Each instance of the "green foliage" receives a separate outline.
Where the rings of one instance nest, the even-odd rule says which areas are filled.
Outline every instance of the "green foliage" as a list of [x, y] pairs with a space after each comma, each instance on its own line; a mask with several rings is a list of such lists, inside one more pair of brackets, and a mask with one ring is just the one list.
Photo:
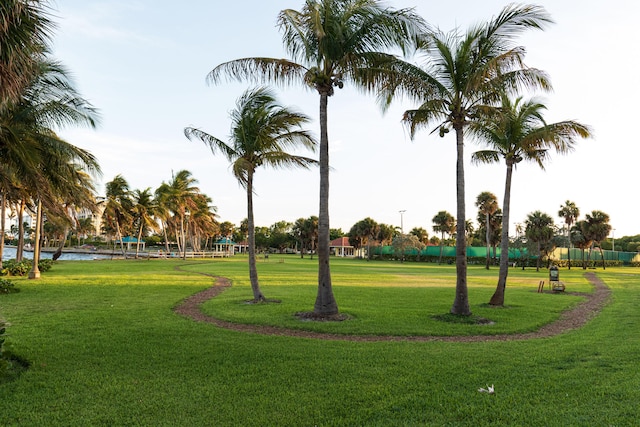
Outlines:
[[15, 287], [14, 283], [9, 280], [5, 279], [0, 279], [0, 294], [7, 294], [12, 293], [19, 292], [19, 289]]
[[4, 376], [8, 368], [8, 363], [5, 359], [4, 354], [4, 345], [6, 333], [6, 323], [0, 319], [0, 379]]
[[30, 270], [32, 265], [32, 260], [24, 259], [19, 262], [14, 259], [9, 260], [3, 261], [3, 275], [18, 276], [23, 276], [27, 274]]
[[41, 273], [49, 271], [52, 267], [54, 263], [55, 262], [51, 259], [40, 259], [38, 263], [38, 269], [39, 269]]
[[[31, 259], [24, 259], [18, 263], [15, 259], [13, 259], [3, 261], [3, 267], [0, 275], [19, 276], [24, 276], [29, 273], [32, 268], [33, 263]], [[51, 259], [40, 259], [38, 264], [38, 268], [41, 273], [49, 271], [53, 266], [53, 264], [56, 262]]]

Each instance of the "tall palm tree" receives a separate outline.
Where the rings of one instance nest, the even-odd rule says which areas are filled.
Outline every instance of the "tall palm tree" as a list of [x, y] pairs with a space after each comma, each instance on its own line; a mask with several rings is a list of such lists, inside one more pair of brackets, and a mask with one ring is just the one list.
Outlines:
[[498, 112], [482, 121], [474, 123], [471, 128], [474, 134], [487, 144], [490, 148], [473, 153], [472, 161], [476, 163], [496, 163], [504, 159], [506, 166], [506, 174], [503, 207], [500, 268], [498, 284], [489, 304], [500, 306], [504, 305], [504, 295], [508, 273], [509, 262], [508, 255], [511, 189], [513, 169], [522, 160], [534, 162], [543, 170], [552, 150], [560, 154], [565, 154], [572, 150], [578, 138], [586, 138], [590, 136], [590, 128], [575, 121], [564, 121], [547, 124], [543, 117], [544, 105], [535, 99], [525, 101], [520, 97], [513, 102], [505, 94], [502, 99], [502, 106]]
[[610, 218], [608, 214], [598, 210], [595, 210], [590, 213], [585, 215], [585, 220], [586, 226], [583, 232], [588, 240], [590, 240], [597, 244], [601, 254], [603, 270], [606, 269], [605, 260], [601, 246], [601, 242], [608, 236], [611, 231], [612, 227], [609, 223]]
[[[433, 226], [433, 231], [441, 234], [440, 244], [440, 248], [439, 265], [442, 261], [444, 240], [446, 234], [453, 235], [456, 231], [456, 220], [449, 212], [445, 211], [440, 211], [432, 218]], [[463, 235], [465, 234], [463, 230]], [[458, 235], [458, 239], [460, 238]]]
[[536, 271], [539, 271], [540, 265], [540, 260], [542, 256], [543, 250], [546, 247], [553, 237], [554, 233], [553, 220], [549, 215], [540, 211], [536, 211], [529, 214], [525, 222], [525, 234], [528, 239], [533, 242], [536, 243], [538, 256], [537, 260]]
[[307, 167], [317, 162], [313, 159], [288, 153], [286, 149], [302, 146], [308, 149], [315, 149], [316, 142], [311, 135], [301, 127], [309, 121], [308, 117], [278, 104], [274, 94], [266, 88], [257, 88], [246, 91], [240, 98], [231, 114], [231, 142], [227, 143], [199, 129], [189, 127], [184, 130], [188, 139], [199, 139], [209, 146], [214, 153], [221, 152], [232, 165], [233, 173], [241, 186], [246, 190], [248, 219], [249, 274], [255, 302], [265, 301], [265, 297], [260, 290], [256, 265], [255, 240], [255, 226], [253, 204], [253, 183], [256, 170], [261, 166], [280, 167]]
[[564, 219], [566, 226], [567, 233], [568, 251], [568, 269], [571, 270], [571, 239], [569, 235], [571, 231], [572, 226], [580, 215], [579, 209], [574, 202], [567, 200], [564, 205], [561, 206], [558, 212], [558, 216]]
[[407, 47], [425, 27], [423, 20], [411, 9], [394, 10], [387, 8], [378, 0], [307, 0], [300, 11], [289, 9], [281, 11], [278, 17], [278, 23], [283, 32], [283, 42], [292, 59], [262, 58], [245, 58], [223, 63], [212, 70], [208, 77], [210, 82], [218, 82], [223, 74], [239, 79], [247, 79], [259, 82], [273, 81], [282, 84], [301, 83], [316, 90], [320, 98], [319, 116], [320, 130], [320, 174], [318, 248], [319, 265], [317, 298], [314, 307], [314, 314], [328, 316], [338, 313], [338, 306], [333, 294], [330, 270], [329, 180], [328, 98], [334, 94], [334, 87], [342, 88], [344, 84], [349, 82], [366, 91], [374, 91], [377, 79], [373, 77], [372, 70], [379, 69], [378, 65], [394, 58], [384, 50]]
[[[0, 160], [2, 167], [0, 174], [9, 174], [0, 180], [0, 185], [13, 182], [21, 188], [23, 207], [31, 199], [37, 207], [37, 224], [42, 214], [40, 208], [44, 204], [50, 213], [57, 211], [64, 217], [67, 213], [61, 206], [67, 206], [67, 202], [76, 204], [91, 203], [93, 199], [93, 184], [85, 172], [98, 177], [100, 169], [95, 157], [88, 152], [72, 145], [58, 137], [52, 128], [83, 125], [95, 128], [100, 116], [93, 106], [81, 97], [67, 71], [60, 63], [51, 59], [42, 59], [34, 65], [30, 81], [17, 100], [6, 101], [0, 111]], [[37, 238], [34, 257], [38, 258], [40, 242]], [[84, 198], [86, 194], [81, 188], [84, 184], [91, 196]], [[39, 276], [34, 262], [34, 279]], [[36, 230], [37, 237], [40, 230], [37, 225]]]
[[523, 66], [525, 48], [514, 46], [514, 37], [528, 29], [541, 29], [552, 20], [541, 6], [511, 4], [506, 7], [495, 17], [486, 23], [472, 27], [466, 33], [433, 31], [425, 35], [421, 50], [426, 56], [426, 63], [423, 67], [401, 61], [392, 62], [389, 66], [397, 72], [384, 74], [381, 78], [387, 78], [383, 91], [379, 93], [379, 100], [388, 105], [397, 94], [421, 103], [420, 107], [405, 112], [403, 119], [413, 139], [418, 130], [434, 125], [442, 137], [452, 129], [455, 131], [457, 152], [456, 161], [457, 232], [456, 249], [456, 293], [451, 313], [461, 315], [471, 315], [468, 299], [465, 226], [466, 222], [465, 203], [464, 144], [465, 129], [480, 118], [498, 102], [505, 91], [512, 93], [522, 89], [551, 88], [545, 72]]
[[485, 191], [481, 193], [477, 196], [475, 205], [478, 207], [480, 214], [484, 215], [485, 223], [485, 236], [487, 252], [486, 255], [486, 270], [490, 269], [490, 250], [492, 230], [490, 219], [496, 212], [499, 208], [497, 197], [493, 193]]

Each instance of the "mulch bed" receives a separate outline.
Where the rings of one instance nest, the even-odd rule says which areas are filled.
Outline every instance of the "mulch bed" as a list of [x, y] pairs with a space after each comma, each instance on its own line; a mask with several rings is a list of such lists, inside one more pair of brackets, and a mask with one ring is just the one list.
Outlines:
[[[371, 342], [376, 341], [415, 341], [419, 342], [434, 341], [459, 342], [508, 341], [551, 337], [581, 327], [598, 314], [610, 298], [611, 291], [601, 279], [593, 272], [588, 272], [584, 275], [594, 287], [594, 293], [580, 294], [586, 297], [586, 301], [562, 313], [559, 319], [542, 327], [536, 331], [527, 333], [515, 334], [460, 336], [382, 336], [344, 335], [295, 330], [281, 327], [239, 324], [218, 319], [203, 313], [199, 308], [202, 303], [217, 296], [231, 285], [230, 279], [214, 276], [215, 280], [214, 286], [189, 297], [175, 307], [174, 312], [197, 321], [213, 324], [219, 327], [236, 331], [268, 335], [275, 335], [330, 340]], [[319, 319], [312, 313], [297, 313], [299, 319], [308, 321], [319, 320], [345, 320], [345, 315], [339, 315], [340, 319]]]

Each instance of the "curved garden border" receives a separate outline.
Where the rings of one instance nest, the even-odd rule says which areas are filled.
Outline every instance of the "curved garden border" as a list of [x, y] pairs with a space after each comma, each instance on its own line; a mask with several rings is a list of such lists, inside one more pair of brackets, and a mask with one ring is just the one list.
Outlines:
[[534, 332], [514, 334], [459, 336], [385, 336], [333, 334], [290, 329], [273, 326], [239, 324], [218, 319], [203, 313], [200, 308], [202, 303], [215, 297], [231, 286], [231, 281], [227, 278], [209, 275], [215, 279], [215, 285], [187, 298], [173, 309], [176, 313], [199, 322], [206, 322], [229, 330], [267, 335], [274, 335], [329, 340], [370, 342], [389, 341], [407, 341], [426, 342], [431, 341], [464, 342], [502, 341], [521, 340], [551, 337], [581, 327], [601, 311], [609, 299], [611, 291], [601, 279], [593, 272], [588, 272], [584, 275], [595, 288], [593, 293], [583, 294], [587, 300], [562, 313], [559, 319], [544, 326]]

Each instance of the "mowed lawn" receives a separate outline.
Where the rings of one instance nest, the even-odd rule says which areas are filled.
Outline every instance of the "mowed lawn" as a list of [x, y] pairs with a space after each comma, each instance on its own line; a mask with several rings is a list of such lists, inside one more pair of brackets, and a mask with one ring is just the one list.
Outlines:
[[[299, 311], [312, 311], [316, 293], [317, 261], [293, 256], [274, 256], [257, 264], [263, 293], [280, 304], [246, 304], [251, 297], [245, 257], [210, 260], [93, 261], [59, 262], [39, 280], [13, 279], [22, 292], [0, 296], [0, 316], [8, 322], [7, 349], [29, 361], [30, 367], [16, 379], [0, 381], [0, 426], [469, 426], [510, 425], [533, 426], [632, 426], [640, 417], [640, 270], [628, 268], [591, 269], [614, 291], [607, 307], [584, 327], [551, 338], [463, 343], [437, 341], [417, 342], [402, 337], [421, 336], [489, 335], [528, 332], [558, 318], [561, 312], [584, 300], [580, 295], [535, 293], [540, 280], [548, 280], [546, 271], [511, 269], [504, 309], [486, 306], [497, 282], [497, 267], [487, 271], [481, 266], [469, 266], [469, 294], [473, 314], [491, 320], [492, 324], [453, 324], [433, 319], [449, 311], [454, 298], [455, 266], [331, 259], [334, 291], [340, 310], [351, 318], [343, 322], [302, 322], [293, 315]], [[214, 284], [211, 275], [229, 277], [234, 286], [201, 307], [209, 315], [230, 321], [350, 335], [395, 336], [393, 341], [364, 342], [263, 335], [231, 331], [176, 315], [171, 309], [189, 296]], [[580, 269], [559, 271], [568, 291], [587, 293], [593, 291]], [[493, 384], [494, 395], [477, 391]]]

